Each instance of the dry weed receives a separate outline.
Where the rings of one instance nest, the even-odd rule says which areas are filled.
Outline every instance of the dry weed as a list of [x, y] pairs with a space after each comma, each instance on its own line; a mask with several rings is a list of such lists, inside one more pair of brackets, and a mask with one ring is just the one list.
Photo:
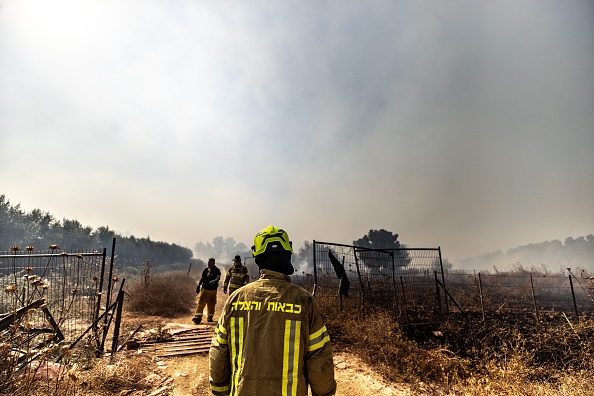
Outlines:
[[326, 312], [326, 321], [336, 349], [355, 353], [390, 382], [407, 382], [422, 394], [498, 395], [505, 394], [544, 395], [564, 395], [593, 394], [594, 374], [594, 321], [582, 319], [580, 323], [545, 323], [520, 325], [501, 322], [470, 322], [451, 320], [442, 324], [439, 329], [443, 336], [438, 338], [427, 337], [421, 344], [407, 338], [389, 311], [379, 310], [367, 311], [365, 317], [339, 312]]
[[378, 310], [361, 319], [342, 313], [336, 312], [332, 315], [327, 316], [326, 321], [337, 350], [344, 350], [359, 355], [365, 362], [373, 367], [389, 381], [400, 382], [404, 381], [413, 384], [421, 382], [442, 384], [446, 385], [461, 378], [468, 377], [468, 363], [464, 360], [445, 348], [427, 349], [420, 347], [417, 343], [406, 338], [390, 314], [385, 311]]
[[157, 371], [157, 366], [151, 358], [145, 355], [133, 355], [127, 356], [121, 355], [113, 362], [108, 358], [99, 359], [93, 368], [80, 373], [78, 384], [79, 388], [83, 389], [85, 395], [109, 395], [118, 394], [124, 390], [144, 390], [153, 388], [155, 385], [151, 379], [151, 374]]
[[141, 312], [148, 315], [170, 318], [188, 314], [195, 308], [196, 294], [195, 292], [196, 284], [194, 279], [185, 275], [179, 274], [169, 274], [165, 275], [154, 275], [148, 284], [142, 279], [133, 284], [128, 292], [130, 296], [127, 301], [127, 309], [132, 311]]

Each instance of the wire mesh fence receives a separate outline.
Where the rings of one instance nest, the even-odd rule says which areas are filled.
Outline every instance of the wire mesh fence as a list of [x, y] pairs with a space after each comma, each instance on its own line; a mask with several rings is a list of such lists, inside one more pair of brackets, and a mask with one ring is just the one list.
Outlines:
[[555, 275], [523, 272], [522, 273], [490, 274], [455, 272], [446, 272], [445, 277], [449, 292], [453, 298], [465, 312], [472, 314], [509, 316], [534, 318], [538, 320], [555, 318], [563, 315], [577, 319], [582, 315], [594, 313], [594, 281], [591, 277], [583, 275], [575, 276], [571, 273], [566, 276], [559, 274]]
[[[360, 315], [378, 306], [391, 310], [402, 325], [415, 325], [432, 324], [445, 320], [452, 315], [462, 315], [467, 321], [489, 317], [519, 321], [528, 319], [537, 321], [580, 317], [594, 314], [594, 278], [583, 271], [566, 275], [523, 271], [495, 274], [458, 271], [444, 271], [440, 248], [367, 249], [350, 245], [313, 241], [313, 273], [297, 272], [291, 276], [291, 280], [314, 294], [322, 310], [345, 310]], [[245, 257], [244, 262], [248, 268], [253, 282], [258, 278], [258, 269], [253, 257]]]
[[0, 295], [0, 317], [9, 316], [18, 310], [25, 308], [37, 301], [43, 301], [39, 304], [39, 309], [27, 309], [27, 326], [40, 332], [48, 332], [49, 328], [58, 329], [66, 342], [70, 342], [92, 324], [98, 312], [97, 301], [101, 280], [102, 268], [105, 262], [105, 251], [62, 251], [57, 248], [52, 250], [38, 251], [29, 248], [24, 251], [16, 250], [9, 252], [0, 252], [0, 287], [3, 292]]
[[403, 248], [393, 249], [368, 249], [354, 246], [313, 241], [315, 296], [320, 306], [364, 312], [376, 306], [382, 306], [393, 310], [401, 321], [411, 323], [430, 321], [441, 305], [439, 282], [444, 283], [440, 248], [420, 249]]

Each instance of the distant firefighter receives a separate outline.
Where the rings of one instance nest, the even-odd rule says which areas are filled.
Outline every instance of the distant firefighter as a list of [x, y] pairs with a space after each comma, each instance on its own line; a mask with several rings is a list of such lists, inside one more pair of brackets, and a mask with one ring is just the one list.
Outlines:
[[235, 291], [243, 286], [247, 285], [249, 282], [249, 274], [248, 270], [246, 266], [242, 264], [240, 255], [236, 255], [234, 259], [234, 263], [230, 266], [226, 274], [224, 282], [223, 292], [226, 294], [228, 289], [230, 295]]
[[205, 305], [207, 308], [208, 322], [213, 322], [213, 318], [215, 311], [217, 292], [218, 287], [221, 276], [221, 273], [218, 267], [216, 267], [214, 258], [210, 258], [208, 262], [208, 267], [203, 272], [196, 290], [199, 295], [198, 304], [193, 322], [197, 324], [201, 323]]

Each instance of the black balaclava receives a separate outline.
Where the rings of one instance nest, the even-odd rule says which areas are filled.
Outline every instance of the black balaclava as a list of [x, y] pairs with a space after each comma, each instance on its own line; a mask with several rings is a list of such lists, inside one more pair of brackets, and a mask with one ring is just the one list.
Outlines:
[[295, 272], [291, 262], [291, 257], [292, 253], [288, 251], [274, 251], [272, 252], [266, 252], [259, 255], [255, 257], [256, 264], [258, 265], [259, 269], [265, 269], [274, 271], [282, 273], [286, 275], [291, 275]]

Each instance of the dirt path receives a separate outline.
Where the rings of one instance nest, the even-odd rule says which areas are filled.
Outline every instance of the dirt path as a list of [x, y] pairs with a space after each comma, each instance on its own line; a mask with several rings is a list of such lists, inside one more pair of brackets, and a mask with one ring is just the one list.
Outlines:
[[[364, 395], [385, 396], [404, 396], [413, 394], [405, 385], [397, 384], [388, 384], [368, 366], [355, 356], [347, 352], [338, 352], [334, 354], [335, 372], [338, 387], [337, 396], [360, 396]], [[204, 353], [179, 357], [155, 358], [161, 374], [173, 379], [172, 384], [168, 394], [174, 396], [185, 396], [210, 395], [208, 379], [208, 355]], [[172, 320], [167, 326], [174, 326], [178, 324], [188, 325], [192, 324], [191, 319], [193, 315]], [[227, 296], [219, 292], [215, 321], [217, 320], [219, 312]]]
[[[403, 385], [394, 386], [386, 383], [367, 366], [360, 361], [357, 357], [347, 353], [338, 353], [334, 355], [335, 365], [335, 373], [338, 387], [337, 396], [360, 396], [364, 395], [387, 396], [404, 396], [413, 394]], [[173, 379], [173, 391], [169, 395], [180, 396], [210, 395], [208, 380], [208, 358], [206, 354], [185, 357], [169, 358], [162, 359], [159, 365], [162, 369], [162, 373]]]

